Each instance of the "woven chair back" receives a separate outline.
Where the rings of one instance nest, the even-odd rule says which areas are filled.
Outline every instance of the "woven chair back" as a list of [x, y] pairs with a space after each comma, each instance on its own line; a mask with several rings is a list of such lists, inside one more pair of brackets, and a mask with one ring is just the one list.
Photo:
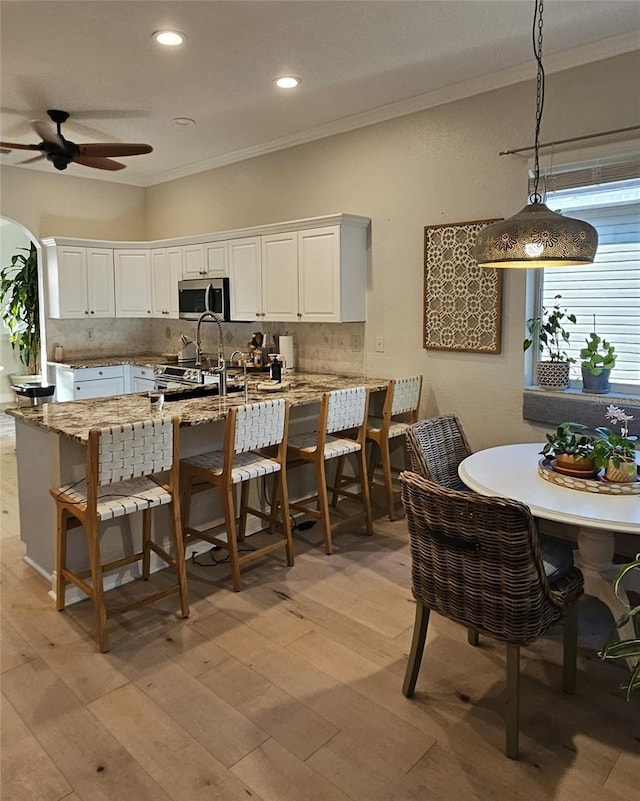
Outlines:
[[418, 375], [419, 376], [396, 378], [393, 383], [393, 396], [391, 408], [391, 416], [408, 413], [416, 410], [420, 401], [421, 381], [422, 377]]
[[447, 415], [418, 421], [405, 432], [407, 450], [412, 471], [444, 487], [455, 488], [459, 486], [458, 466], [462, 460], [472, 454], [457, 416]]
[[150, 475], [171, 469], [173, 462], [173, 426], [171, 417], [167, 417], [115, 425], [90, 431], [90, 442], [97, 442], [97, 482], [100, 486], [144, 476]]
[[235, 454], [279, 444], [283, 441], [285, 421], [285, 399], [281, 398], [252, 404], [247, 404], [236, 409], [235, 424], [234, 450]]
[[331, 433], [337, 431], [344, 431], [349, 429], [362, 427], [364, 421], [367, 405], [367, 389], [363, 386], [331, 391], [328, 395], [328, 407], [326, 433]]
[[515, 501], [448, 490], [409, 471], [401, 474], [402, 496], [410, 537], [412, 564], [412, 589], [415, 598], [442, 615], [478, 631], [512, 643], [524, 644], [536, 640], [561, 614], [560, 604], [553, 600], [540, 555], [536, 527], [528, 507]]

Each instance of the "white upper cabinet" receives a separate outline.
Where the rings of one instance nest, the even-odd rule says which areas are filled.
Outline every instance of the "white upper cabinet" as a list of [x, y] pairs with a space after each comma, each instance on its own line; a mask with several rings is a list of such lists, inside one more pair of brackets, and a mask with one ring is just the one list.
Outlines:
[[152, 297], [151, 312], [153, 317], [168, 318], [178, 318], [178, 283], [182, 276], [183, 264], [183, 252], [181, 246], [172, 248], [159, 248], [151, 251], [151, 279]]
[[229, 273], [228, 262], [228, 251], [229, 243], [223, 240], [215, 242], [207, 243], [203, 246], [205, 251], [205, 260], [207, 267], [207, 277], [227, 277]]
[[182, 247], [183, 271], [182, 275], [184, 279], [199, 279], [207, 276], [206, 255], [202, 244], [195, 244]]
[[70, 319], [74, 318], [111, 317], [115, 316], [113, 250], [103, 248], [45, 245], [48, 289], [48, 309], [50, 317]]
[[261, 243], [261, 237], [249, 237], [229, 241], [229, 272], [231, 319], [243, 321], [261, 320], [265, 316], [262, 307]]
[[117, 249], [114, 253], [115, 283], [116, 317], [151, 317], [152, 295], [151, 258], [149, 249]]
[[261, 238], [262, 264], [261, 276], [262, 280], [262, 318], [268, 321], [298, 321], [298, 232], [265, 235]]

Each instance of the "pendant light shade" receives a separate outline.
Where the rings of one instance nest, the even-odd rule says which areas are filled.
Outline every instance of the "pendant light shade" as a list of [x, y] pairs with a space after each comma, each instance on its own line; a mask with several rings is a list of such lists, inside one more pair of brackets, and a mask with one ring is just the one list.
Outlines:
[[598, 244], [598, 235], [596, 229], [588, 223], [568, 217], [552, 211], [543, 202], [533, 202], [508, 219], [491, 224], [479, 232], [476, 240], [474, 255], [479, 265], [486, 267], [507, 268], [562, 267], [589, 264], [593, 262]]
[[540, 174], [539, 163], [539, 141], [545, 90], [545, 75], [542, 60], [543, 28], [543, 0], [535, 0], [533, 24], [533, 49], [537, 64], [536, 123], [535, 131], [533, 192], [529, 198], [530, 204], [508, 219], [489, 225], [478, 234], [474, 247], [474, 256], [479, 266], [501, 268], [566, 267], [593, 263], [598, 245], [598, 235], [596, 229], [588, 223], [564, 216], [549, 209], [543, 202], [538, 190]]

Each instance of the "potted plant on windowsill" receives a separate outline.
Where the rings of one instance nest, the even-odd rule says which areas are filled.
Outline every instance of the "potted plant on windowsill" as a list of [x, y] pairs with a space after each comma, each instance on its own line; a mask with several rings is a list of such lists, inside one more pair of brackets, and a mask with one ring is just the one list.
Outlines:
[[569, 381], [569, 367], [575, 360], [567, 354], [563, 348], [569, 343], [570, 333], [565, 327], [568, 322], [575, 324], [576, 320], [575, 314], [569, 314], [565, 308], [561, 308], [559, 304], [562, 295], [555, 295], [554, 304], [551, 308], [543, 307], [541, 316], [529, 318], [526, 323], [529, 336], [523, 340], [523, 350], [526, 351], [537, 341], [538, 352], [544, 354], [547, 358], [538, 362], [536, 366], [537, 383], [542, 388], [548, 390], [562, 390], [567, 388]]
[[592, 457], [593, 447], [593, 436], [583, 433], [587, 427], [579, 423], [567, 422], [562, 422], [553, 434], [546, 434], [546, 442], [540, 454], [551, 460], [551, 467], [559, 472], [586, 477], [595, 475], [597, 468]]
[[12, 257], [10, 265], [0, 270], [0, 315], [10, 332], [9, 340], [13, 348], [17, 347], [20, 360], [25, 366], [28, 376], [24, 378], [30, 382], [41, 381], [34, 374], [38, 372], [40, 345], [39, 304], [38, 285], [37, 251], [32, 241], [29, 250], [22, 248], [18, 249], [28, 254], [18, 253]]
[[595, 429], [596, 437], [593, 444], [593, 457], [596, 468], [605, 468], [605, 478], [610, 481], [625, 483], [637, 481], [637, 469], [635, 443], [638, 437], [629, 435], [628, 422], [634, 418], [618, 407], [611, 405], [606, 410], [605, 415], [613, 424], [620, 423], [620, 432], [618, 433], [605, 427], [599, 427]]
[[583, 386], [583, 392], [595, 394], [606, 394], [610, 392], [610, 386], [609, 379], [611, 370], [616, 364], [615, 347], [596, 333], [596, 318], [594, 314], [594, 325], [593, 330], [586, 341], [586, 347], [582, 348], [580, 352]]

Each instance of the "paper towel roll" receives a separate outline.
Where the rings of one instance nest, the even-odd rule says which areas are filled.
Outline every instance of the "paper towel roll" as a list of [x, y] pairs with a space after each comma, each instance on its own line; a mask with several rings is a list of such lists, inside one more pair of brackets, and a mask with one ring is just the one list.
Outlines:
[[291, 370], [295, 370], [296, 365], [295, 362], [295, 353], [293, 337], [292, 335], [283, 335], [278, 337], [279, 345], [279, 350], [283, 363], [284, 369], [291, 371]]

